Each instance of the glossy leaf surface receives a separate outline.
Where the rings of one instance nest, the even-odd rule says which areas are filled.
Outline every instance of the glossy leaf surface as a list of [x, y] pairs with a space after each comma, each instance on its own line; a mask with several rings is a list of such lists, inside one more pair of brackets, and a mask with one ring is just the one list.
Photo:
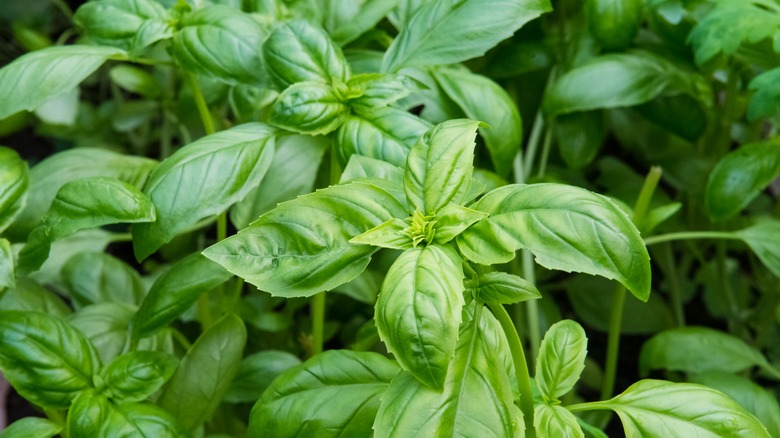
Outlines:
[[[79, 7], [73, 18], [75, 23], [82, 28], [90, 40], [102, 46], [112, 46], [131, 51], [138, 52], [152, 42], [165, 38], [170, 38], [173, 34], [173, 29], [167, 21], [169, 18], [164, 6], [152, 0], [101, 0], [88, 2]], [[149, 29], [152, 25], [156, 30], [154, 35], [149, 35]]]
[[545, 335], [540, 348], [535, 373], [536, 383], [543, 398], [548, 402], [556, 400], [571, 390], [579, 379], [580, 375], [584, 369], [587, 352], [587, 337], [582, 327], [573, 320], [563, 320], [552, 325]]
[[0, 233], [2, 233], [12, 222], [24, 206], [26, 202], [28, 185], [29, 185], [29, 172], [27, 163], [12, 149], [0, 146]]
[[271, 107], [268, 121], [273, 125], [286, 130], [302, 134], [313, 135], [327, 134], [337, 129], [346, 119], [349, 113], [349, 108], [331, 86], [317, 81], [308, 81], [293, 84], [282, 92]]
[[577, 419], [570, 411], [559, 405], [554, 405], [538, 404], [534, 410], [534, 427], [539, 438], [556, 438], [560, 437], [575, 438], [584, 438], [585, 436], [577, 421]]
[[118, 357], [106, 366], [101, 375], [113, 399], [134, 402], [143, 401], [159, 389], [172, 376], [178, 365], [178, 360], [172, 356], [158, 351], [134, 351]]
[[0, 434], [0, 438], [50, 438], [60, 433], [63, 427], [47, 419], [36, 417], [26, 417], [9, 424]]
[[534, 285], [521, 277], [503, 272], [496, 271], [481, 275], [478, 280], [476, 290], [479, 301], [488, 303], [513, 304], [524, 301], [541, 298], [541, 295]]
[[109, 302], [139, 305], [145, 293], [145, 288], [137, 271], [121, 260], [110, 255], [96, 252], [84, 252], [71, 257], [63, 267], [62, 276], [67, 287], [71, 298], [81, 307], [91, 304]]
[[16, 284], [14, 270], [14, 257], [11, 246], [8, 240], [0, 238], [0, 297], [5, 288], [14, 288]]

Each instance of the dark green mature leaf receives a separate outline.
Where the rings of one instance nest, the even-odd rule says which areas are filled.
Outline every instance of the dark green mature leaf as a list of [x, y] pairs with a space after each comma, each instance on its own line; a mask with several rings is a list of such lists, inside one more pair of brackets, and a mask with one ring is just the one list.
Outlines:
[[356, 39], [364, 33], [372, 28], [398, 4], [399, 0], [359, 0], [355, 1], [329, 0], [325, 7], [326, 13], [323, 24], [326, 29], [336, 44], [343, 46]]
[[263, 393], [277, 376], [302, 362], [298, 357], [288, 352], [272, 350], [265, 350], [245, 357], [242, 361], [237, 374], [224, 398], [224, 402], [237, 403], [253, 403], [259, 400]]
[[327, 134], [335, 130], [344, 123], [349, 113], [349, 108], [346, 104], [343, 97], [330, 85], [316, 81], [308, 81], [293, 84], [282, 92], [271, 107], [268, 122], [273, 125], [286, 130], [309, 135]]
[[478, 280], [476, 291], [479, 302], [506, 304], [513, 304], [524, 301], [541, 298], [541, 295], [534, 285], [523, 278], [510, 274], [496, 271], [481, 275]]
[[14, 220], [26, 203], [29, 180], [29, 172], [27, 162], [21, 159], [17, 152], [12, 149], [0, 146], [0, 233], [2, 233]]
[[121, 260], [105, 253], [93, 252], [84, 252], [71, 257], [63, 267], [62, 276], [70, 296], [77, 305], [82, 307], [91, 304], [110, 302], [139, 305], [146, 290], [137, 271]]
[[105, 395], [97, 393], [95, 390], [87, 390], [81, 392], [74, 400], [68, 411], [66, 425], [69, 438], [92, 438], [100, 436], [102, 426], [106, 422], [114, 407]]
[[36, 226], [49, 208], [60, 188], [67, 183], [78, 179], [102, 176], [118, 179], [137, 187], [142, 186], [150, 172], [157, 162], [147, 158], [124, 155], [104, 149], [84, 148], [77, 148], [54, 154], [33, 167], [30, 172], [30, 183], [27, 202], [24, 208], [8, 231], [9, 235], [20, 240], [24, 240], [29, 232]]
[[760, 0], [724, 0], [716, 3], [715, 9], [698, 22], [689, 35], [688, 39], [695, 49], [695, 57], [697, 64], [702, 64], [718, 54], [733, 55], [741, 45], [748, 43], [755, 43], [774, 36], [780, 23], [780, 10], [765, 7], [766, 3]]
[[[127, 50], [139, 51], [155, 41], [173, 36], [173, 26], [168, 22], [169, 18], [166, 10], [161, 4], [152, 0], [98, 0], [85, 3], [77, 11], [73, 18], [75, 24], [82, 28], [89, 39], [100, 45], [112, 46]], [[152, 23], [157, 31], [155, 35], [150, 35], [148, 30]]]
[[589, 409], [610, 409], [616, 412], [622, 420], [626, 436], [638, 436], [652, 438], [725, 437], [770, 437], [765, 427], [753, 416], [735, 402], [718, 391], [696, 384], [678, 383], [656, 380], [642, 380], [634, 384], [621, 394], [607, 401], [588, 403]]
[[559, 150], [561, 157], [569, 168], [578, 169], [585, 167], [594, 160], [606, 136], [606, 131], [602, 112], [598, 110], [558, 115], [555, 120], [555, 133]]
[[[477, 310], [464, 312], [464, 322], [460, 327], [454, 359], [450, 361], [446, 379], [442, 390], [433, 389], [425, 385], [405, 370], [394, 379], [382, 397], [382, 404], [373, 425], [376, 438], [408, 436], [463, 437], [524, 437], [521, 411], [514, 405], [509, 379], [503, 366], [496, 366], [501, 363], [498, 349], [493, 348], [491, 335], [486, 332], [484, 324], [476, 325], [482, 311], [480, 304]], [[472, 311], [477, 317], [470, 316]]]
[[780, 277], [780, 221], [774, 220], [762, 222], [737, 232], [738, 237], [745, 241], [766, 267], [776, 276]]
[[158, 405], [172, 413], [186, 429], [193, 430], [205, 422], [212, 414], [221, 402], [239, 368], [247, 336], [246, 330], [241, 319], [234, 315], [228, 314], [217, 321], [204, 332], [186, 354], [172, 378], [163, 389], [158, 401]]
[[174, 237], [208, 216], [221, 213], [238, 201], [245, 198], [248, 193], [260, 183], [273, 158], [275, 129], [260, 123], [248, 123], [204, 137], [182, 148], [160, 164], [152, 173], [143, 191], [150, 197], [157, 210], [157, 222], [145, 224], [135, 224], [132, 228], [135, 254], [138, 260], [143, 260]]
[[361, 110], [348, 116], [346, 120], [337, 132], [335, 145], [340, 163], [344, 166], [353, 154], [361, 155], [390, 163], [397, 166], [405, 166], [407, 156], [409, 151], [421, 135], [431, 128], [429, 123], [410, 113], [396, 108], [388, 107], [383, 107], [370, 110]]
[[752, 122], [762, 118], [776, 117], [780, 111], [780, 79], [780, 68], [776, 68], [764, 72], [756, 76], [750, 81], [749, 88], [755, 91], [751, 97], [747, 112], [748, 120]]
[[394, 377], [399, 373], [400, 369], [396, 364], [383, 356], [372, 352], [355, 352], [344, 350], [332, 350], [318, 355], [304, 363], [288, 370], [277, 378], [254, 406], [250, 415], [249, 436], [298, 437], [316, 436], [321, 437], [370, 436], [373, 421], [380, 404], [380, 398]]
[[101, 365], [94, 348], [84, 336], [74, 328], [54, 317], [39, 312], [0, 311], [0, 370], [18, 393], [36, 405], [54, 409], [66, 409], [79, 392], [92, 387], [92, 376]]
[[376, 324], [380, 337], [401, 365], [416, 378], [429, 387], [440, 389], [445, 381], [449, 364], [455, 351], [463, 303], [463, 274], [460, 257], [451, 246], [428, 245], [407, 250], [391, 266], [384, 281], [375, 309]]
[[14, 288], [10, 288], [0, 294], [0, 309], [5, 310], [31, 311], [44, 313], [59, 318], [65, 318], [72, 312], [69, 306], [55, 293], [42, 286], [38, 283], [26, 277], [20, 277], [17, 280]]
[[540, 438], [557, 438], [561, 437], [574, 438], [586, 438], [577, 421], [577, 418], [569, 411], [565, 408], [559, 405], [554, 405], [538, 404], [534, 410], [534, 427], [536, 431], [536, 436]]
[[520, 149], [522, 142], [522, 121], [516, 105], [509, 95], [503, 88], [487, 77], [466, 71], [451, 69], [436, 69], [432, 72], [434, 78], [447, 94], [464, 112], [467, 117], [487, 123], [488, 127], [479, 127], [479, 133], [484, 139], [497, 174], [504, 177], [509, 174], [514, 157]]
[[210, 5], [186, 15], [180, 23], [181, 27], [174, 36], [172, 45], [173, 55], [183, 68], [194, 73], [219, 80], [231, 84], [262, 84], [266, 81], [262, 58], [259, 48], [268, 33], [258, 22], [239, 10], [224, 5]]
[[0, 121], [22, 110], [32, 111], [45, 102], [76, 87], [79, 83], [96, 70], [110, 57], [122, 58], [126, 52], [116, 48], [76, 45], [69, 46], [53, 46], [25, 54], [4, 67], [0, 71], [0, 96], [14, 96], [14, 98], [5, 98], [0, 101]]
[[6, 427], [0, 434], [0, 438], [50, 438], [60, 433], [63, 428], [62, 425], [53, 422], [47, 419], [36, 417], [25, 417], [14, 422]]
[[334, 79], [343, 83], [349, 79], [349, 70], [341, 49], [334, 44], [327, 33], [323, 29], [312, 24], [305, 20], [295, 20], [278, 25], [262, 45], [262, 52], [268, 73], [279, 88], [284, 89], [295, 83], [307, 81], [318, 81], [324, 83], [331, 83]]
[[309, 296], [324, 290], [330, 290], [356, 277], [364, 270], [376, 248], [348, 243], [349, 239], [394, 217], [405, 217], [408, 213], [388, 191], [369, 182], [354, 182], [349, 184], [329, 187], [281, 204], [236, 235], [206, 249], [202, 254], [261, 289], [279, 296]]
[[587, 15], [590, 32], [602, 47], [608, 50], [622, 50], [630, 45], [636, 36], [641, 25], [645, 0], [587, 0]]
[[715, 220], [724, 220], [736, 214], [745, 207], [780, 174], [780, 143], [771, 141], [758, 143], [746, 144], [722, 157], [709, 176], [705, 193], [705, 206], [710, 217]]
[[388, 49], [383, 60], [382, 72], [395, 72], [404, 67], [412, 66], [456, 63], [482, 55], [489, 49], [510, 36], [527, 22], [552, 9], [548, 0], [438, 0], [425, 3], [414, 13]]
[[582, 327], [576, 322], [572, 320], [563, 320], [552, 325], [545, 335], [540, 348], [536, 364], [535, 378], [540, 394], [547, 403], [553, 402], [571, 390], [579, 379], [584, 368], [584, 364], [587, 353], [587, 337]]
[[763, 355], [756, 349], [748, 345], [738, 338], [732, 335], [712, 329], [703, 327], [684, 327], [665, 331], [656, 335], [643, 345], [640, 355], [640, 374], [645, 375], [652, 369], [663, 369], [696, 373], [711, 371], [720, 371], [736, 373], [755, 366], [760, 367], [776, 378], [780, 378], [780, 373], [771, 366]]
[[172, 376], [178, 365], [178, 360], [173, 356], [157, 351], [134, 351], [115, 358], [102, 370], [101, 376], [112, 399], [117, 400], [133, 402], [143, 401], [159, 389]]
[[598, 275], [621, 282], [640, 300], [647, 301], [650, 293], [650, 273], [649, 256], [637, 229], [623, 212], [607, 198], [580, 188], [556, 184], [537, 184], [533, 185], [509, 185], [491, 191], [471, 207], [491, 215], [464, 231], [457, 239], [458, 245], [464, 255], [475, 263], [490, 264], [509, 262], [518, 248], [526, 248], [534, 254], [538, 263], [548, 268]]
[[14, 270], [14, 256], [10, 244], [7, 239], [0, 238], [0, 296], [2, 296], [2, 292], [7, 288], [14, 288], [16, 284]]
[[231, 278], [231, 274], [221, 266], [204, 257], [200, 253], [195, 253], [181, 260], [156, 280], [151, 289], [132, 319], [132, 332], [134, 337], [141, 338], [152, 335], [172, 322], [194, 304], [200, 295], [226, 282]]
[[425, 214], [433, 214], [449, 204], [459, 205], [464, 202], [472, 177], [476, 130], [480, 122], [464, 119], [443, 122], [425, 133], [409, 152], [404, 179], [404, 189], [411, 209], [418, 210]]

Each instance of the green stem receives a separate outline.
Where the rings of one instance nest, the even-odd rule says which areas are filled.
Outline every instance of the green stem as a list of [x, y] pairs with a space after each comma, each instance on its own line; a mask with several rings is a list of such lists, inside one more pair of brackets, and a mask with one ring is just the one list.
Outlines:
[[191, 342], [179, 331], [173, 328], [169, 328], [170, 332], [172, 336], [185, 350], [189, 351], [192, 346]]
[[544, 126], [544, 120], [541, 107], [537, 111], [529, 138], [524, 154], [523, 170], [522, 175], [515, 175], [516, 181], [519, 183], [525, 183], [526, 175], [530, 175], [536, 153]]
[[206, 135], [210, 135], [216, 133], [212, 117], [200, 87], [195, 76], [189, 73], [185, 75], [188, 84], [192, 92]]
[[[530, 348], [530, 358], [531, 366], [533, 367], [537, 358], [541, 342], [541, 336], [539, 318], [539, 310], [537, 300], [529, 300], [525, 302], [527, 324], [528, 326], [528, 336]], [[533, 256], [531, 252], [525, 249], [521, 252], [523, 271], [523, 277], [532, 284], [536, 284]]]
[[649, 237], [645, 239], [645, 244], [648, 246], [664, 242], [683, 240], [706, 239], [740, 240], [740, 238], [735, 232], [713, 231], [688, 231], [686, 232], [681, 232], [671, 233], [654, 236]]
[[59, 433], [62, 438], [68, 438], [68, 435], [66, 425], [66, 421], [65, 412], [61, 410], [51, 409], [44, 409], [45, 414], [49, 420], [55, 423], [63, 426], [63, 430]]
[[732, 290], [729, 276], [727, 274], [727, 268], [726, 261], [727, 257], [725, 245], [720, 241], [717, 245], [717, 267], [716, 274], [718, 279], [717, 284], [720, 290], [723, 301], [724, 300], [728, 310], [727, 316], [729, 333], [737, 333], [737, 326], [739, 322], [739, 306]]
[[311, 355], [315, 356], [323, 351], [324, 337], [325, 303], [326, 305], [326, 292], [323, 291], [317, 294], [312, 297], [311, 306], [312, 330], [312, 336]]
[[551, 119], [548, 123], [545, 133], [542, 149], [542, 153], [537, 173], [537, 177], [541, 179], [544, 177], [551, 147], [554, 127], [555, 119]]
[[536, 434], [533, 424], [534, 409], [529, 370], [526, 361], [522, 343], [516, 330], [515, 326], [506, 310], [501, 304], [493, 303], [487, 304], [499, 322], [504, 332], [508, 342], [514, 365], [520, 393], [520, 408], [523, 413], [525, 425], [525, 436], [529, 438], [535, 438]]
[[73, 12], [67, 3], [63, 0], [52, 0], [52, 1], [59, 10], [67, 17], [69, 21], [72, 21], [73, 17]]
[[652, 166], [646, 177], [636, 202], [632, 219], [635, 225], [640, 228], [645, 219], [645, 217], [654, 193], [660, 180], [662, 173], [661, 167], [656, 166]]

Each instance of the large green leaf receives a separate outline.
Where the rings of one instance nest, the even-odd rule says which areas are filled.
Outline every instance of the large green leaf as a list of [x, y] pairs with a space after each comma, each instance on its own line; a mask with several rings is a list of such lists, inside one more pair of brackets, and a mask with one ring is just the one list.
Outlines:
[[327, 134], [337, 129], [346, 119], [349, 113], [349, 108], [344, 101], [343, 97], [330, 85], [316, 81], [307, 81], [294, 84], [284, 90], [278, 97], [271, 107], [268, 122], [277, 127], [302, 134], [313, 135]]
[[359, 0], [355, 1], [329, 0], [325, 6], [326, 14], [322, 23], [336, 44], [343, 46], [359, 37], [365, 32], [370, 30], [398, 4], [399, 0]]
[[435, 0], [423, 4], [411, 17], [388, 49], [383, 59], [382, 70], [386, 72], [395, 72], [404, 67], [412, 66], [456, 63], [480, 56], [503, 40], [509, 37], [522, 26], [529, 21], [552, 9], [549, 0]]
[[101, 365], [94, 348], [84, 336], [74, 328], [54, 317], [39, 312], [0, 311], [0, 370], [18, 393], [33, 403], [46, 408], [65, 409], [79, 392], [92, 387], [92, 376]]
[[375, 307], [376, 324], [380, 337], [402, 366], [427, 386], [439, 389], [444, 384], [448, 367], [455, 350], [463, 303], [463, 272], [460, 258], [455, 250], [449, 246], [429, 245], [407, 250], [394, 263], [388, 271]]
[[506, 177], [510, 172], [514, 157], [520, 149], [522, 142], [522, 121], [516, 105], [510, 96], [501, 86], [484, 76], [466, 71], [453, 69], [436, 69], [432, 71], [434, 78], [447, 94], [464, 112], [467, 117], [487, 123], [488, 127], [479, 127], [479, 133], [483, 138], [490, 154], [493, 165], [499, 175]]
[[586, 438], [577, 421], [577, 419], [570, 411], [559, 405], [554, 405], [538, 404], [534, 410], [534, 427], [536, 431], [536, 436], [540, 438], [557, 438], [561, 437], [574, 438]]
[[571, 390], [579, 379], [581, 374], [584, 369], [587, 352], [587, 337], [582, 327], [573, 320], [563, 320], [552, 325], [545, 335], [541, 345], [536, 363], [535, 379], [540, 393], [546, 402], [550, 403], [558, 399]]
[[157, 220], [152, 223], [132, 225], [135, 255], [139, 260], [143, 260], [174, 237], [208, 216], [219, 214], [244, 197], [260, 183], [273, 158], [275, 129], [260, 123], [248, 123], [204, 137], [180, 149], [160, 164], [152, 173], [143, 191], [150, 197], [157, 210]]
[[47, 419], [36, 417], [26, 417], [9, 424], [0, 434], [0, 438], [50, 438], [59, 434], [63, 428], [62, 425], [53, 422]]
[[324, 290], [330, 290], [356, 277], [364, 270], [376, 248], [348, 243], [349, 239], [394, 217], [407, 216], [406, 209], [387, 191], [369, 182], [354, 182], [349, 184], [329, 187], [281, 204], [275, 209], [267, 213], [236, 235], [206, 249], [202, 254], [261, 289], [279, 296], [309, 296]]
[[232, 84], [262, 84], [266, 81], [261, 54], [259, 48], [268, 32], [249, 15], [231, 7], [220, 5], [210, 5], [185, 15], [180, 24], [181, 28], [174, 34], [172, 48], [174, 57], [185, 70]]
[[169, 18], [166, 10], [161, 4], [152, 0], [98, 0], [88, 2], [79, 7], [73, 18], [75, 24], [82, 28], [89, 39], [100, 45], [112, 46], [136, 52], [156, 41], [173, 36], [173, 26], [167, 22]]
[[5, 310], [31, 311], [44, 313], [57, 318], [65, 318], [71, 313], [71, 309], [63, 300], [59, 295], [53, 292], [36, 282], [26, 277], [18, 278], [14, 287], [6, 290], [0, 294], [0, 309]]
[[4, 67], [0, 71], [0, 96], [15, 96], [11, 98], [5, 98], [0, 101], [0, 121], [22, 110], [33, 110], [45, 102], [76, 87], [79, 83], [96, 70], [108, 59], [112, 57], [122, 58], [126, 52], [116, 48], [76, 45], [68, 46], [53, 46], [25, 54]]
[[186, 354], [170, 381], [164, 386], [157, 402], [159, 406], [173, 414], [185, 429], [192, 430], [203, 424], [213, 413], [221, 402], [239, 368], [247, 337], [246, 329], [241, 319], [230, 313], [217, 321], [204, 332]]
[[175, 438], [187, 436], [175, 419], [167, 412], [154, 405], [128, 402], [116, 404], [108, 400], [105, 395], [90, 391], [85, 391], [77, 397], [68, 413], [67, 423], [68, 437], [73, 438], [149, 437], [162, 438]]
[[158, 390], [172, 376], [178, 365], [178, 359], [168, 354], [156, 351], [134, 351], [115, 358], [102, 370], [101, 376], [112, 399], [117, 400], [134, 402], [143, 401]]
[[535, 184], [531, 185], [508, 185], [491, 191], [473, 205], [474, 209], [487, 212], [490, 216], [467, 229], [457, 238], [458, 246], [466, 257], [475, 262], [483, 264], [503, 263], [512, 260], [517, 249], [526, 248], [534, 254], [538, 263], [550, 269], [587, 273], [618, 280], [640, 299], [647, 302], [650, 292], [650, 271], [649, 256], [637, 229], [621, 209], [604, 197], [583, 189], [557, 184]]
[[745, 229], [738, 231], [737, 234], [753, 251], [764, 264], [775, 276], [780, 277], [780, 221], [774, 220], [766, 220], [758, 223]]
[[493, 345], [484, 325], [476, 322], [482, 313], [480, 304], [476, 311], [464, 311], [464, 321], [460, 328], [455, 356], [450, 362], [446, 380], [442, 390], [429, 388], [408, 372], [403, 372], [394, 379], [382, 397], [382, 402], [374, 426], [376, 438], [405, 436], [456, 437], [524, 437], [522, 414], [514, 404], [509, 379], [499, 357], [499, 351]]
[[464, 119], [443, 122], [425, 133], [410, 151], [407, 159], [404, 180], [404, 189], [411, 208], [426, 214], [434, 214], [449, 204], [461, 205], [464, 201], [472, 179], [474, 153], [476, 131], [480, 122]]
[[124, 303], [134, 305], [139, 305], [146, 290], [137, 271], [121, 260], [108, 254], [97, 252], [84, 252], [71, 257], [63, 267], [62, 277], [72, 300], [79, 306], [108, 302]]
[[99, 437], [102, 425], [106, 422], [113, 408], [112, 404], [105, 395], [100, 394], [93, 390], [88, 390], [82, 392], [75, 398], [68, 411], [68, 415], [66, 420], [67, 436], [74, 438], [86, 438]]
[[25, 205], [27, 197], [27, 191], [29, 183], [29, 172], [27, 162], [21, 159], [17, 152], [11, 149], [0, 146], [0, 233], [2, 233], [11, 223]]
[[[372, 352], [355, 352], [344, 350], [332, 350], [318, 355], [304, 363], [294, 367], [283, 373], [275, 380], [255, 405], [250, 415], [249, 436], [271, 436], [279, 438], [315, 436], [319, 437], [370, 436], [374, 419], [380, 404], [380, 398], [400, 369], [396, 364], [383, 356]], [[334, 411], [333, 406], [339, 406]]]
[[724, 220], [736, 214], [745, 207], [780, 174], [780, 143], [772, 141], [758, 143], [746, 144], [722, 157], [710, 174], [707, 183], [705, 194], [705, 206], [710, 217], [715, 220]]
[[288, 352], [273, 350], [264, 350], [245, 357], [242, 361], [237, 374], [224, 398], [225, 402], [236, 403], [253, 403], [257, 402], [276, 377], [291, 368], [300, 364], [301, 360], [296, 356]]

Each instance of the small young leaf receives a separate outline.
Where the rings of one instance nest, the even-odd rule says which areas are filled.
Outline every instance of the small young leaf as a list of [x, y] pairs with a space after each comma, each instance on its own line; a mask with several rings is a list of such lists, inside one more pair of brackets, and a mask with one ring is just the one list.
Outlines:
[[262, 395], [276, 377], [291, 368], [302, 363], [298, 357], [288, 352], [272, 350], [264, 350], [245, 357], [242, 361], [237, 374], [224, 398], [225, 403], [253, 403], [259, 400]]
[[[383, 356], [372, 352], [355, 352], [344, 350], [332, 350], [318, 355], [304, 363], [294, 367], [281, 374], [269, 387], [253, 408], [250, 415], [249, 436], [297, 437], [314, 436], [323, 437], [370, 436], [372, 424], [380, 403], [380, 398], [392, 379], [401, 371], [396, 364]], [[331, 409], [338, 404], [339, 409]]]
[[429, 245], [406, 250], [391, 266], [384, 281], [375, 309], [375, 318], [380, 337], [402, 366], [428, 387], [440, 389], [445, 381], [447, 370], [455, 350], [463, 303], [463, 274], [460, 257], [451, 246]]
[[135, 305], [139, 305], [146, 290], [137, 271], [121, 260], [105, 253], [93, 252], [84, 252], [71, 257], [63, 267], [62, 276], [70, 296], [77, 305], [81, 307], [96, 303], [113, 302]]
[[748, 120], [754, 122], [762, 118], [767, 118], [776, 117], [780, 111], [780, 72], [780, 68], [775, 68], [756, 75], [750, 82], [749, 89], [755, 91], [751, 97], [747, 112]]
[[269, 123], [280, 128], [306, 135], [316, 135], [327, 134], [335, 130], [344, 123], [349, 113], [349, 108], [331, 86], [320, 82], [308, 81], [294, 84], [284, 90], [272, 105], [268, 119]]
[[6, 427], [0, 434], [0, 438], [50, 438], [60, 433], [63, 429], [62, 425], [53, 422], [47, 419], [38, 417], [25, 417], [14, 422]]
[[584, 364], [587, 353], [587, 337], [582, 327], [573, 320], [563, 320], [552, 325], [545, 335], [540, 348], [537, 360], [535, 377], [537, 386], [544, 400], [549, 403], [558, 399], [572, 389], [578, 380], [584, 368]]
[[773, 220], [762, 222], [737, 232], [737, 235], [749, 246], [762, 262], [775, 276], [780, 277], [780, 221]]
[[[150, 0], [99, 0], [88, 2], [79, 7], [73, 18], [75, 24], [82, 28], [89, 39], [100, 45], [117, 47], [126, 50], [133, 49], [138, 52], [152, 42], [165, 38], [170, 38], [173, 34], [173, 28], [166, 22], [169, 18], [165, 8], [157, 2]], [[156, 37], [149, 36], [145, 38], [147, 44], [141, 44], [135, 43], [139, 31], [148, 21], [155, 21], [161, 24], [158, 28], [160, 32]]]
[[449, 204], [442, 208], [436, 215], [434, 229], [435, 231], [434, 242], [442, 244], [449, 242], [471, 225], [487, 217], [487, 213], [474, 210], [455, 204]]
[[221, 213], [245, 196], [260, 183], [273, 158], [275, 129], [260, 123], [248, 123], [204, 137], [180, 149], [160, 164], [152, 173], [144, 190], [157, 208], [157, 221], [150, 223], [133, 225], [132, 230], [135, 255], [139, 260], [143, 260], [177, 235], [208, 216]]
[[478, 284], [476, 290], [479, 301], [488, 303], [509, 304], [513, 304], [533, 299], [540, 299], [541, 295], [534, 285], [522, 278], [515, 275], [497, 271], [481, 275], [478, 280]]
[[9, 241], [3, 238], [0, 238], [0, 296], [2, 296], [2, 292], [7, 288], [15, 288], [16, 283], [14, 271], [14, 258]]
[[203, 333], [188, 351], [170, 381], [164, 386], [157, 403], [161, 407], [174, 415], [185, 429], [192, 430], [203, 424], [210, 417], [221, 402], [239, 368], [247, 336], [244, 324], [237, 316], [230, 314], [218, 320]]
[[0, 146], [0, 233], [2, 233], [14, 220], [26, 203], [29, 180], [29, 172], [27, 162], [23, 160], [14, 150]]
[[13, 311], [0, 311], [0, 370], [18, 393], [36, 405], [54, 409], [66, 409], [79, 392], [92, 387], [92, 376], [101, 365], [94, 348], [80, 332], [58, 319], [42, 313]]
[[116, 48], [76, 45], [54, 46], [28, 53], [18, 58], [0, 70], [0, 96], [14, 96], [14, 98], [5, 98], [0, 101], [0, 121], [22, 110], [32, 111], [45, 102], [76, 87], [79, 83], [96, 70], [110, 57], [122, 57], [126, 52]]
[[106, 396], [90, 389], [82, 392], [74, 399], [68, 411], [68, 415], [66, 420], [67, 436], [71, 438], [92, 438], [101, 436], [101, 429], [103, 425], [107, 420], [114, 408]]
[[359, 96], [350, 100], [350, 106], [355, 107], [370, 111], [373, 109], [387, 106], [407, 96], [409, 91], [405, 76], [399, 75], [371, 73], [373, 74], [363, 74], [352, 77], [347, 84], [351, 93], [359, 94]]
[[538, 404], [534, 410], [534, 427], [536, 431], [536, 436], [540, 438], [557, 438], [561, 437], [574, 438], [586, 438], [578, 423], [577, 419], [570, 411], [559, 405]]
[[168, 354], [156, 351], [134, 351], [118, 357], [111, 361], [103, 370], [101, 375], [111, 396], [115, 400], [134, 402], [139, 402], [146, 399], [160, 388], [172, 376], [178, 365], [178, 359]]
[[403, 250], [413, 248], [413, 240], [402, 232], [409, 227], [408, 223], [402, 219], [392, 218], [384, 223], [350, 239], [349, 243], [369, 245], [385, 248]]

